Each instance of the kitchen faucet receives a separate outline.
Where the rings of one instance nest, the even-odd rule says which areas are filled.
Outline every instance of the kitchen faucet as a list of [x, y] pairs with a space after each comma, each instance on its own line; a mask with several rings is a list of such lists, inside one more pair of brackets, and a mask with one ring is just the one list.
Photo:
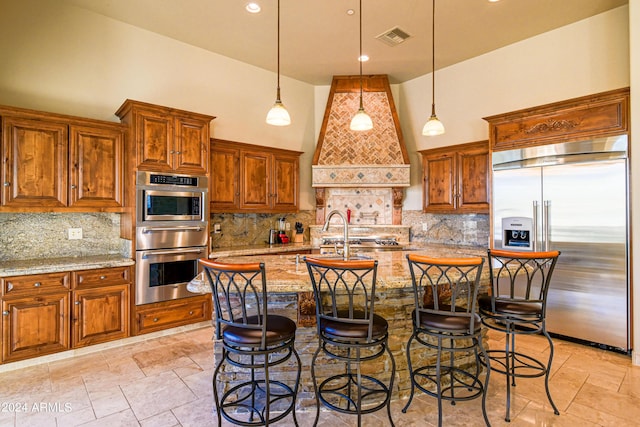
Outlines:
[[343, 256], [344, 260], [348, 260], [350, 255], [348, 239], [348, 222], [344, 214], [337, 210], [333, 210], [328, 214], [324, 225], [321, 231], [325, 232], [328, 230], [331, 218], [335, 215], [339, 215], [341, 217], [344, 226], [343, 231]]

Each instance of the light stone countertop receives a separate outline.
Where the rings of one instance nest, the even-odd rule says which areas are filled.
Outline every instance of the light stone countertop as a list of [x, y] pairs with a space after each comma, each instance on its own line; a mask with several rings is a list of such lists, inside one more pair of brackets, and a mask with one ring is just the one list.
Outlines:
[[[284, 254], [278, 255], [261, 254], [263, 255], [217, 257], [217, 261], [233, 263], [252, 262], [264, 262], [269, 291], [276, 293], [288, 293], [309, 292], [313, 290], [309, 280], [307, 268], [303, 260], [305, 255]], [[369, 252], [359, 254], [378, 260], [377, 283], [377, 290], [382, 291], [386, 289], [403, 288], [411, 286], [411, 278], [406, 257], [410, 251]], [[477, 256], [486, 257], [486, 248], [463, 246], [437, 245], [419, 245], [415, 244], [410, 246], [411, 252], [414, 252], [435, 257], [454, 257]], [[205, 293], [211, 291], [208, 283], [204, 282], [199, 274], [187, 287], [189, 291], [196, 293]], [[483, 268], [483, 277], [488, 277], [488, 267]], [[312, 257], [315, 255], [306, 255]]]
[[212, 248], [209, 255], [210, 260], [224, 257], [243, 256], [247, 256], [263, 254], [271, 254], [285, 252], [295, 252], [315, 249], [310, 242], [305, 243], [299, 243], [277, 244], [270, 245], [268, 244], [246, 245], [242, 246], [230, 247]]
[[4, 261], [0, 263], [0, 277], [17, 276], [48, 273], [83, 270], [135, 265], [135, 261], [130, 258], [126, 258], [118, 254], [116, 255], [96, 255], [81, 257], [42, 258], [34, 259]]

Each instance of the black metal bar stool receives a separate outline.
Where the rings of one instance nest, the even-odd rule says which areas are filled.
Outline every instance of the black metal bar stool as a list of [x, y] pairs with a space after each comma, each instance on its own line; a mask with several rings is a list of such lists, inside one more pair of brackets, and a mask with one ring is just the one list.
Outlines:
[[[305, 260], [314, 290], [319, 345], [312, 358], [311, 371], [315, 391], [317, 411], [314, 426], [318, 423], [320, 412], [320, 402], [329, 409], [343, 413], [357, 415], [357, 426], [362, 425], [362, 415], [378, 411], [386, 406], [388, 417], [392, 426], [394, 425], [391, 415], [390, 403], [395, 375], [395, 361], [388, 347], [388, 322], [374, 312], [377, 260], [351, 260], [317, 259], [306, 256]], [[318, 385], [316, 374], [317, 360], [321, 351], [331, 359], [344, 362], [345, 366], [344, 372], [332, 374]], [[387, 383], [365, 368], [366, 363], [382, 356], [387, 353], [392, 368]], [[336, 364], [329, 362], [322, 364], [335, 370]]]
[[[479, 306], [483, 324], [490, 329], [505, 333], [505, 350], [491, 349], [487, 351], [493, 370], [506, 375], [506, 410], [505, 421], [510, 422], [510, 410], [511, 386], [516, 386], [516, 378], [531, 378], [544, 376], [547, 397], [556, 415], [560, 414], [552, 399], [549, 389], [549, 376], [554, 354], [553, 342], [546, 329], [545, 323], [547, 295], [555, 265], [560, 254], [560, 251], [532, 252], [520, 252], [489, 249], [488, 253], [490, 274], [492, 282], [491, 295], [484, 295], [479, 298]], [[550, 350], [547, 363], [516, 350], [516, 336], [541, 333], [547, 338]]]
[[[264, 263], [227, 264], [201, 259], [200, 263], [211, 286], [213, 297], [217, 338], [222, 340], [223, 356], [216, 366], [213, 377], [213, 390], [219, 426], [223, 417], [233, 424], [245, 426], [267, 426], [282, 419], [292, 412], [295, 426], [298, 425], [295, 412], [296, 397], [301, 373], [300, 359], [294, 347], [296, 328], [295, 322], [284, 316], [268, 314], [266, 278]], [[289, 360], [293, 354], [298, 363], [294, 386], [284, 381], [270, 378], [270, 369]], [[218, 377], [221, 367], [226, 363], [240, 371], [249, 370], [249, 379], [236, 381], [226, 384], [221, 399], [218, 393]]]
[[[438, 425], [442, 426], [442, 400], [450, 401], [453, 406], [457, 401], [470, 400], [482, 396], [482, 410], [485, 424], [491, 426], [486, 411], [486, 394], [490, 374], [489, 359], [486, 354], [481, 337], [481, 320], [476, 311], [476, 303], [479, 285], [484, 259], [480, 257], [454, 258], [434, 258], [414, 253], [406, 255], [411, 273], [416, 307], [412, 313], [413, 323], [413, 331], [407, 343], [407, 359], [411, 382], [411, 394], [402, 412], [406, 413], [412, 401], [416, 388], [438, 400]], [[425, 366], [414, 367], [412, 363], [412, 344], [413, 340], [435, 353], [435, 361]], [[464, 353], [473, 354], [473, 362], [469, 362]], [[484, 383], [481, 378], [482, 369], [485, 374]]]

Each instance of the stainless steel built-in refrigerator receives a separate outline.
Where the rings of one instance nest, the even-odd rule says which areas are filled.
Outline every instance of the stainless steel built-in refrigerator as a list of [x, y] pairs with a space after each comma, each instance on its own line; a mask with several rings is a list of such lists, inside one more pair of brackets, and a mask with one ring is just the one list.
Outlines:
[[[629, 221], [627, 136], [621, 136], [580, 142], [564, 143], [492, 153], [493, 173], [493, 206], [494, 248], [522, 250], [560, 250], [561, 254], [553, 276], [548, 298], [547, 327], [549, 332], [628, 351], [630, 347], [629, 327], [630, 323], [629, 278]], [[517, 219], [509, 223], [531, 223], [531, 243], [528, 247], [522, 240], [522, 230], [513, 232], [503, 228], [503, 218]], [[510, 247], [509, 240], [513, 234], [518, 244]]]

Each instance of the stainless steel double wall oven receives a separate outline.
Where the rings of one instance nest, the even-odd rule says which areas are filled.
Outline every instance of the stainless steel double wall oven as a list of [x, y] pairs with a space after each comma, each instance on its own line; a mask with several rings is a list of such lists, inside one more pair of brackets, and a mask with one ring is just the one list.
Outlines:
[[139, 305], [193, 296], [186, 288], [187, 283], [198, 274], [198, 258], [208, 257], [208, 178], [204, 176], [180, 175], [138, 171], [136, 177], [136, 304]]

